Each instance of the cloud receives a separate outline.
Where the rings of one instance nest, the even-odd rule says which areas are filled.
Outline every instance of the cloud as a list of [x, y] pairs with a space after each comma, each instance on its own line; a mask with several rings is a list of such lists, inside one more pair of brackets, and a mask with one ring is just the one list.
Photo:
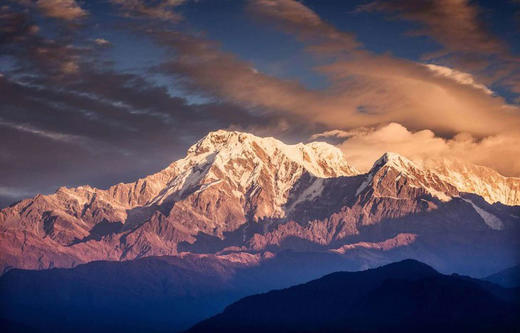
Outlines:
[[70, 74], [77, 73], [79, 69], [79, 65], [73, 61], [68, 61], [63, 64], [62, 69], [63, 73]]
[[[520, 110], [515, 106], [507, 104], [502, 97], [491, 95], [483, 83], [477, 81], [472, 75], [453, 68], [437, 65], [427, 65], [386, 55], [373, 54], [359, 46], [351, 49], [347, 53], [339, 52], [332, 63], [316, 68], [319, 73], [328, 77], [332, 85], [324, 91], [315, 91], [301, 95], [302, 105], [293, 105], [293, 111], [306, 114], [313, 120], [324, 124], [330, 127], [353, 128], [361, 126], [372, 126], [397, 121], [411, 128], [427, 128], [444, 133], [455, 133], [466, 131], [479, 136], [494, 134], [504, 131], [511, 131], [520, 129]], [[296, 8], [304, 7], [301, 3], [291, 0], [255, 1], [249, 8], [261, 14], [264, 19], [270, 19], [282, 28], [310, 45], [309, 49], [319, 55], [321, 50], [311, 47], [322, 42], [312, 36], [312, 27], [321, 27], [330, 34], [341, 35], [344, 33], [325, 23], [316, 15], [307, 14], [311, 9], [293, 11], [295, 18], [289, 13], [279, 12], [272, 10], [276, 4], [283, 7], [290, 3]], [[428, 2], [406, 2], [410, 6], [416, 3], [417, 11], [427, 11], [432, 5]], [[475, 21], [476, 27], [462, 29], [480, 32], [483, 37], [476, 38], [487, 40], [487, 36]], [[459, 17], [477, 15], [470, 9], [463, 9]], [[450, 17], [448, 24], [454, 23]], [[466, 1], [459, 1], [463, 6]], [[372, 7], [380, 3], [373, 3]]]
[[17, 13], [12, 11], [9, 7], [5, 6], [0, 8], [0, 45], [4, 46], [14, 42], [22, 41], [37, 33], [39, 29], [37, 25], [30, 21], [28, 17], [25, 13]]
[[39, 129], [34, 127], [29, 124], [17, 123], [6, 121], [0, 118], [0, 126], [4, 127], [8, 127], [19, 131], [36, 135], [44, 138], [67, 143], [82, 142], [85, 140], [80, 136], [67, 134], [50, 131]]
[[[15, 60], [15, 68], [0, 75], [2, 129], [0, 139], [5, 144], [0, 151], [0, 172], [4, 175], [2, 186], [12, 189], [30, 184], [34, 190], [87, 183], [96, 186], [105, 186], [120, 181], [129, 181], [158, 170], [182, 155], [190, 144], [211, 130], [219, 128], [235, 128], [297, 140], [308, 134], [336, 128], [351, 130], [361, 127], [378, 127], [393, 121], [400, 122], [415, 140], [422, 128], [430, 128], [434, 144], [443, 139], [438, 136], [466, 132], [470, 133], [466, 148], [484, 141], [498, 153], [515, 155], [506, 144], [516, 143], [508, 139], [519, 127], [518, 110], [482, 89], [481, 82], [454, 68], [431, 69], [423, 64], [370, 53], [362, 47], [352, 34], [338, 31], [301, 3], [287, 0], [249, 3], [248, 10], [264, 20], [271, 20], [303, 42], [314, 55], [325, 56], [329, 63], [316, 68], [317, 73], [328, 78], [331, 85], [321, 90], [309, 89], [295, 81], [283, 80], [256, 70], [252, 64], [222, 49], [219, 44], [207, 39], [200, 33], [191, 35], [185, 32], [165, 30], [180, 27], [170, 24], [182, 19], [178, 11], [182, 1], [149, 2], [112, 0], [124, 14], [139, 20], [124, 21], [133, 32], [139, 31], [154, 39], [170, 58], [154, 70], [149, 76], [117, 72], [99, 57], [102, 48], [92, 46], [107, 44], [70, 31], [58, 31], [52, 39], [35, 24], [29, 11], [14, 12], [0, 6], [0, 46], [4, 54]], [[184, 98], [174, 97], [166, 87], [154, 84], [150, 77], [157, 73], [171, 80], [169, 88], [176, 92], [209, 97], [205, 103], [191, 104]], [[505, 164], [497, 166], [505, 172], [516, 168]]]
[[36, 3], [37, 6], [45, 16], [70, 21], [78, 19], [83, 17], [88, 14], [85, 10], [81, 8], [75, 0], [38, 0]]
[[479, 139], [467, 133], [461, 133], [451, 138], [443, 138], [438, 136], [431, 130], [410, 131], [399, 123], [391, 123], [380, 127], [372, 128], [362, 128], [350, 131], [331, 131], [311, 136], [312, 140], [334, 139], [344, 141], [338, 145], [343, 151], [350, 162], [361, 170], [368, 170], [377, 159], [385, 152], [396, 152], [418, 163], [429, 163], [433, 160], [446, 158], [451, 159], [458, 159], [493, 168], [505, 175], [512, 176], [520, 176], [520, 162], [517, 157], [520, 156], [520, 133], [499, 134]]
[[[520, 111], [516, 107], [508, 105], [501, 97], [491, 95], [476, 82], [468, 80], [470, 76], [454, 69], [449, 70], [439, 67], [428, 67], [421, 63], [397, 59], [388, 55], [377, 55], [358, 48], [350, 49], [347, 56], [339, 56], [331, 63], [316, 68], [317, 72], [329, 78], [330, 86], [322, 90], [308, 89], [295, 81], [285, 80], [258, 72], [252, 65], [220, 49], [218, 45], [201, 37], [173, 31], [147, 31], [161, 46], [172, 49], [174, 55], [157, 69], [160, 73], [178, 78], [189, 90], [207, 94], [260, 112], [280, 112], [331, 128], [351, 129], [362, 126], [371, 126], [396, 121], [412, 129], [427, 128], [446, 134], [468, 132], [478, 136], [487, 136], [504, 131], [518, 130], [520, 126]], [[312, 51], [319, 54], [324, 51], [318, 47], [324, 41], [315, 36], [323, 35], [326, 41], [338, 44], [337, 51], [343, 44], [326, 35], [339, 36], [343, 34], [321, 20], [301, 3], [290, 0], [270, 1], [264, 0], [250, 4], [249, 10], [258, 11], [266, 19], [271, 15], [280, 26], [308, 42]], [[326, 48], [328, 54], [334, 48]], [[345, 49], [341, 49], [340, 54], [344, 53]], [[294, 8], [295, 12], [286, 9]]]
[[329, 112], [317, 115], [329, 124], [349, 128], [374, 125], [392, 121], [397, 121], [411, 128], [428, 128], [444, 133], [465, 131], [478, 135], [486, 135], [520, 128], [520, 113], [518, 108], [506, 104], [502, 98], [491, 96], [482, 90], [466, 84], [462, 84], [451, 77], [441, 76], [421, 64], [386, 56], [368, 55], [363, 57], [338, 62], [319, 68], [322, 72], [327, 74], [334, 82], [333, 87], [337, 95], [329, 99], [329, 103], [335, 102], [339, 105], [329, 108]]
[[[121, 181], [132, 181], [140, 177], [157, 171], [184, 155], [187, 147], [210, 131], [226, 127], [245, 128], [251, 124], [261, 124], [267, 128], [273, 128], [283, 117], [252, 115], [242, 108], [224, 102], [209, 102], [202, 104], [189, 104], [185, 99], [171, 96], [165, 87], [155, 85], [138, 75], [114, 72], [110, 68], [96, 67], [87, 67], [76, 75], [57, 81], [51, 76], [43, 74], [31, 75], [19, 80], [8, 72], [0, 78], [1, 104], [0, 119], [0, 172], [3, 176], [1, 185], [12, 189], [12, 193], [30, 186], [32, 193], [53, 191], [61, 185], [72, 186], [86, 184], [99, 187], [105, 187]], [[18, 198], [7, 197], [6, 193], [0, 193], [0, 205], [9, 203]], [[255, 130], [263, 130], [261, 125]]]
[[473, 87], [479, 89], [483, 91], [488, 95], [492, 95], [494, 93], [489, 88], [482, 84], [476, 82], [476, 81], [472, 75], [468, 73], [458, 71], [454, 69], [445, 66], [441, 66], [433, 64], [426, 64], [427, 68], [438, 75], [445, 77], [450, 78], [459, 83]]
[[99, 46], [107, 46], [111, 45], [111, 42], [103, 38], [96, 38], [95, 40], [94, 38], [94, 43], [98, 45]]
[[109, 0], [113, 3], [120, 6], [126, 16], [136, 17], [143, 16], [163, 20], [167, 20], [177, 22], [181, 20], [182, 16], [174, 10], [187, 0], [174, 0], [152, 1], [152, 2], [144, 0]]
[[13, 198], [16, 199], [30, 196], [33, 192], [25, 190], [22, 190], [18, 188], [14, 188], [10, 187], [0, 186], [0, 198], [3, 197]]
[[514, 82], [520, 80], [520, 58], [512, 54], [509, 46], [502, 40], [493, 34], [487, 25], [481, 18], [482, 10], [475, 1], [465, 0], [451, 0], [423, 1], [405, 0], [383, 1], [378, 0], [358, 7], [358, 11], [381, 11], [393, 14], [397, 18], [420, 23], [423, 28], [412, 32], [411, 35], [428, 36], [435, 40], [442, 45], [443, 49], [424, 56], [430, 59], [435, 58], [451, 65], [471, 72], [487, 85], [494, 84], [500, 85], [515, 94], [519, 93], [517, 86]]
[[414, 34], [430, 36], [443, 45], [449, 52], [480, 53], [488, 54], [507, 53], [507, 48], [503, 42], [490, 33], [486, 26], [480, 19], [480, 9], [473, 3], [468, 0], [449, 0], [427, 1], [401, 0], [395, 0], [391, 1], [376, 1], [360, 6], [358, 10], [365, 11], [385, 11], [395, 13], [399, 16], [407, 20], [423, 23], [426, 29], [414, 31]]
[[319, 16], [300, 2], [291, 0], [250, 0], [248, 3], [248, 11], [259, 17], [270, 21], [295, 34], [302, 40], [311, 40], [315, 43], [312, 47], [315, 52], [326, 53], [348, 52], [355, 49], [360, 46], [353, 34], [339, 31], [331, 25], [321, 20]]
[[197, 36], [193, 36], [173, 31], [158, 31], [151, 34], [161, 45], [175, 50], [175, 55], [157, 68], [160, 73], [173, 75], [180, 78], [181, 82], [185, 83], [187, 87], [216, 96], [235, 103], [239, 103], [247, 107], [253, 108], [258, 107], [276, 110], [291, 111], [299, 107], [303, 110], [306, 103], [317, 98], [318, 94], [308, 90], [298, 83], [293, 81], [283, 80], [261, 73], [255, 69], [252, 64], [243, 61], [231, 54], [220, 50], [217, 44]]
[[80, 67], [81, 56], [88, 53], [88, 50], [77, 47], [71, 44], [69, 33], [67, 30], [61, 31], [56, 39], [52, 39], [45, 37], [33, 20], [32, 16], [26, 11], [18, 13], [6, 6], [0, 8], [0, 48], [2, 49], [3, 55], [12, 57], [15, 63], [19, 68], [21, 72], [37, 72], [40, 74], [51, 75], [57, 78], [64, 75], [78, 72]]

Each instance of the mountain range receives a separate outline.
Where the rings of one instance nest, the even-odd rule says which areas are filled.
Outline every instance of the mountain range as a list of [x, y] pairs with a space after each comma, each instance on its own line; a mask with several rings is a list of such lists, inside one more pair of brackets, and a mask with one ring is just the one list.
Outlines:
[[453, 332], [457, 331], [476, 332], [516, 332], [520, 324], [520, 320], [517, 315], [520, 308], [518, 302], [518, 290], [508, 290], [486, 282], [456, 275], [443, 275], [423, 263], [411, 260], [406, 260], [377, 268], [358, 272], [337, 272], [309, 282], [289, 288], [246, 297], [230, 305], [222, 312], [194, 326], [187, 332], [418, 332]]
[[496, 273], [489, 275], [484, 279], [488, 281], [508, 288], [520, 288], [520, 265], [516, 265], [518, 266], [511, 267]]
[[[97, 261], [79, 265], [73, 268], [56, 268], [44, 270], [31, 270], [11, 269], [0, 277], [0, 326], [13, 327], [13, 332], [70, 332], [178, 332], [186, 329], [198, 322], [223, 310], [225, 306], [245, 296], [274, 289], [283, 288], [308, 281], [337, 270], [357, 270], [356, 263], [336, 254], [323, 252], [305, 253], [284, 251], [269, 260], [265, 260], [256, 265], [243, 265], [215, 255], [153, 256], [124, 261]], [[28, 328], [19, 328], [21, 323]]]
[[230, 262], [213, 255], [202, 256], [198, 255], [149, 257], [119, 262], [109, 261], [97, 261], [66, 269], [30, 270], [11, 269], [0, 278], [0, 325], [5, 332], [181, 332], [193, 326], [193, 331], [214, 332], [243, 331], [276, 331], [284, 328], [288, 331], [323, 331], [337, 329], [352, 331], [356, 322], [367, 332], [393, 331], [389, 319], [399, 322], [400, 331], [413, 327], [423, 332], [426, 319], [431, 328], [448, 323], [459, 325], [461, 331], [503, 331], [518, 322], [514, 321], [520, 294], [518, 288], [508, 289], [493, 283], [458, 275], [442, 275], [429, 266], [413, 260], [407, 260], [372, 269], [357, 271], [356, 260], [350, 260], [337, 254], [324, 252], [306, 253], [283, 251], [276, 256], [255, 266], [246, 266]]
[[[0, 269], [4, 272], [12, 268], [43, 269], [55, 267], [73, 267], [79, 264], [99, 260], [119, 261], [159, 255], [182, 256], [188, 254], [209, 254], [244, 265], [256, 265], [284, 250], [333, 252], [347, 257], [359, 250], [371, 251], [359, 264], [366, 267], [387, 262], [385, 252], [398, 249], [406, 257], [415, 257], [443, 271], [455, 271], [482, 276], [517, 264], [520, 226], [520, 178], [505, 177], [488, 168], [447, 160], [427, 166], [421, 166], [395, 153], [385, 153], [366, 174], [352, 167], [338, 148], [324, 142], [288, 145], [273, 138], [261, 138], [247, 133], [220, 130], [210, 133], [188, 149], [186, 157], [174, 162], [160, 172], [127, 184], [118, 184], [104, 190], [85, 186], [73, 188], [61, 187], [52, 195], [38, 195], [0, 210]], [[465, 256], [470, 250], [472, 258]]]
[[[263, 138], [247, 133], [220, 130], [210, 133], [189, 148], [184, 158], [175, 161], [163, 170], [132, 183], [118, 184], [105, 189], [82, 186], [74, 188], [61, 187], [53, 194], [35, 196], [0, 210], [0, 324], [15, 331], [96, 331], [153, 332], [180, 331], [222, 311], [229, 304], [249, 295], [297, 285], [336, 271], [360, 271], [409, 258], [419, 260], [434, 268], [406, 260], [404, 270], [424, 272], [434, 280], [397, 282], [378, 291], [377, 298], [388, 301], [393, 289], [402, 291], [408, 306], [415, 303], [417, 294], [434, 297], [423, 289], [423, 282], [439, 290], [445, 287], [455, 296], [460, 290], [474, 290], [465, 285], [468, 278], [445, 276], [454, 272], [479, 277], [510, 287], [517, 281], [514, 268], [497, 273], [520, 263], [520, 178], [505, 177], [491, 169], [454, 160], [439, 160], [420, 164], [394, 153], [384, 153], [367, 172], [361, 172], [350, 164], [341, 150], [325, 142], [289, 145], [273, 138]], [[487, 297], [492, 305], [509, 312], [510, 306], [495, 298], [496, 287], [485, 287], [485, 295], [476, 293], [475, 305]], [[229, 311], [243, 311], [240, 301], [215, 318], [227, 318]], [[377, 313], [376, 298], [368, 298], [372, 303], [357, 304]], [[215, 322], [211, 319], [192, 329], [206, 330]], [[305, 305], [308, 298], [297, 298]]]

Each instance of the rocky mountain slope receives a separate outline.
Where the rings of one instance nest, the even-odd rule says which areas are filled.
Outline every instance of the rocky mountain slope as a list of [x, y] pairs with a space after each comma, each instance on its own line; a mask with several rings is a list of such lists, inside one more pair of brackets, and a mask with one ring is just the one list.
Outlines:
[[473, 193], [480, 196], [489, 203], [500, 203], [511, 206], [520, 206], [520, 178], [510, 177], [503, 176], [494, 170], [483, 166], [476, 165], [453, 159], [440, 159], [438, 160], [431, 160], [426, 163], [425, 167], [438, 174], [440, 178], [444, 179], [454, 185], [458, 191], [468, 193]]
[[190, 148], [185, 158], [174, 162], [162, 171], [129, 184], [118, 184], [105, 190], [89, 187], [61, 188], [53, 195], [37, 195], [0, 211], [0, 268], [4, 271], [12, 267], [31, 268], [68, 267], [95, 260], [125, 260], [155, 255], [179, 255], [184, 252], [232, 255], [235, 261], [248, 262], [253, 255], [261, 257], [287, 249], [342, 252], [346, 255], [361, 247], [386, 251], [391, 248], [411, 249], [418, 256], [449, 270], [445, 256], [435, 252], [470, 246], [476, 242], [475, 251], [490, 259], [485, 269], [491, 272], [517, 263], [518, 232], [520, 224], [519, 194], [520, 178], [504, 178], [492, 170], [443, 164], [442, 168], [421, 167], [401, 156], [391, 153], [384, 154], [367, 174], [361, 174], [347, 162], [339, 148], [321, 142], [287, 145], [273, 138], [261, 138], [250, 134], [223, 130], [209, 134]]
[[[129, 184], [119, 184], [104, 190], [83, 186], [76, 188], [61, 188], [53, 195], [37, 195], [0, 211], [0, 226], [2, 233], [2, 267], [10, 266], [30, 268], [43, 268], [55, 266], [70, 266], [78, 263], [99, 259], [117, 260], [134, 258], [146, 255], [177, 254], [177, 243], [182, 241], [193, 242], [198, 232], [222, 237], [223, 233], [235, 230], [246, 222], [269, 218], [283, 218], [285, 214], [284, 206], [288, 200], [291, 189], [302, 178], [322, 179], [329, 177], [349, 176], [358, 172], [344, 160], [341, 151], [324, 143], [301, 144], [290, 146], [272, 138], [261, 138], [245, 133], [218, 131], [209, 134], [190, 148], [185, 158], [175, 162], [162, 171]], [[306, 195], [316, 195], [311, 190], [307, 189]]]

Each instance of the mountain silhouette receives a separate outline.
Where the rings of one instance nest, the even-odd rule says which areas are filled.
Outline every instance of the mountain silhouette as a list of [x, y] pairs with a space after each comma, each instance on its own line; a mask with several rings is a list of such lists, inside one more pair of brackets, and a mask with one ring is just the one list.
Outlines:
[[507, 288], [516, 288], [520, 287], [520, 265], [518, 265], [493, 274], [485, 278], [485, 280], [489, 281]]
[[476, 280], [456, 275], [443, 275], [423, 263], [413, 260], [406, 260], [374, 269], [358, 272], [340, 272], [331, 274], [310, 282], [285, 289], [247, 297], [229, 306], [221, 313], [194, 326], [189, 332], [390, 332], [434, 331], [511, 332], [518, 328], [519, 320], [516, 315], [519, 308], [517, 303], [503, 297], [503, 292], [496, 292], [499, 287]]

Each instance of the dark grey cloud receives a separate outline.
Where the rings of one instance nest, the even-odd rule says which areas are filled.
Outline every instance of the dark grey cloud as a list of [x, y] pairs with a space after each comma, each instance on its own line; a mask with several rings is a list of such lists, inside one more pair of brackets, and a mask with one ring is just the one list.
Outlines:
[[[247, 129], [258, 132], [271, 128], [285, 132], [283, 115], [256, 113], [229, 102], [209, 101], [202, 104], [192, 104], [183, 98], [172, 96], [166, 87], [157, 85], [140, 74], [120, 72], [113, 69], [109, 63], [104, 62], [100, 48], [90, 39], [81, 40], [80, 27], [74, 29], [64, 26], [53, 40], [45, 37], [35, 23], [30, 10], [16, 12], [7, 6], [0, 9], [0, 51], [15, 60], [15, 68], [0, 75], [0, 175], [0, 206], [4, 206], [31, 194], [52, 192], [62, 185], [71, 186], [86, 184], [104, 187], [123, 181], [130, 181], [159, 170], [185, 154], [186, 149], [198, 139], [212, 130], [229, 127]], [[303, 130], [299, 135], [306, 136], [312, 130]]]
[[[183, 155], [188, 146], [211, 130], [230, 127], [245, 128], [252, 124], [261, 123], [268, 127], [280, 121], [276, 116], [263, 117], [253, 115], [234, 105], [227, 103], [188, 104], [184, 99], [170, 96], [165, 88], [152, 85], [139, 76], [106, 71], [100, 72], [91, 71], [74, 80], [60, 82], [59, 88], [51, 84], [55, 81], [41, 77], [21, 82], [0, 76], [1, 103], [0, 116], [0, 141], [4, 143], [0, 149], [0, 170], [4, 192], [9, 188], [15, 193], [50, 191], [61, 185], [77, 185], [86, 183], [96, 186], [107, 186], [120, 181], [128, 181], [158, 170]], [[4, 204], [12, 199], [6, 196]]]
[[59, 78], [65, 75], [72, 75], [78, 73], [80, 69], [81, 56], [93, 51], [88, 48], [83, 48], [73, 43], [74, 38], [77, 31], [64, 27], [58, 31], [59, 34], [53, 39], [43, 37], [40, 31], [40, 27], [35, 23], [34, 14], [30, 9], [20, 11], [16, 11], [12, 8], [8, 6], [2, 6], [0, 10], [0, 50], [3, 56], [7, 56], [12, 58], [18, 67], [20, 73], [44, 75]]

